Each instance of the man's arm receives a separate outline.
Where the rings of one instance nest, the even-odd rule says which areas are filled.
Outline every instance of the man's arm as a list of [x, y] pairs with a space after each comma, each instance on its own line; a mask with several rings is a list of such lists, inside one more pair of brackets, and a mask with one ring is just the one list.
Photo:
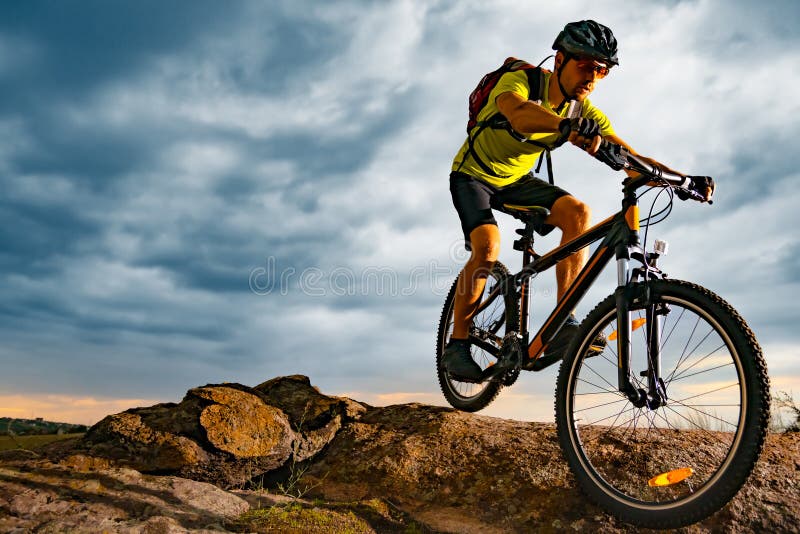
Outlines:
[[[715, 190], [715, 185], [713, 179], [707, 176], [687, 176], [686, 174], [676, 171], [657, 161], [639, 154], [626, 143], [616, 135], [608, 135], [605, 138], [612, 142], [620, 145], [624, 147], [632, 154], [636, 156], [640, 159], [658, 168], [690, 179], [690, 184], [689, 188], [699, 193], [704, 196], [706, 201], [710, 202]], [[624, 170], [632, 178], [638, 177], [640, 174], [634, 171]], [[682, 197], [679, 193], [678, 196], [684, 200], [689, 197]], [[652, 182], [650, 185], [659, 185]]]
[[[624, 147], [632, 154], [651, 165], [661, 169], [681, 176], [685, 176], [685, 174], [678, 172], [655, 160], [639, 154], [628, 144], [616, 135], [609, 135], [604, 138]], [[625, 171], [629, 176], [634, 177], [639, 176], [639, 173], [627, 170]]]
[[[506, 117], [514, 130], [522, 134], [528, 135], [536, 133], [559, 133], [561, 124], [564, 118], [552, 113], [536, 103], [524, 99], [519, 94], [509, 91], [500, 94], [496, 99], [496, 104], [501, 113]], [[568, 141], [589, 153], [594, 155], [599, 148], [602, 139], [598, 134], [592, 138], [584, 138], [573, 131], [569, 133]]]
[[509, 121], [513, 129], [520, 133], [528, 135], [536, 133], [554, 133], [559, 132], [559, 126], [562, 118], [531, 101], [523, 99], [519, 94], [512, 92], [504, 92], [497, 97], [495, 102], [499, 110]]

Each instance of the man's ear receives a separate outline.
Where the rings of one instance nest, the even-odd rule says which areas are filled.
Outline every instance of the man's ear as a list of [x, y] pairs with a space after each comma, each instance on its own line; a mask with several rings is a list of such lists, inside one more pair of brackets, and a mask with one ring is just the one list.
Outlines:
[[557, 51], [554, 62], [554, 69], [557, 70], [560, 68], [563, 63], [565, 57], [563, 52], [561, 51]]

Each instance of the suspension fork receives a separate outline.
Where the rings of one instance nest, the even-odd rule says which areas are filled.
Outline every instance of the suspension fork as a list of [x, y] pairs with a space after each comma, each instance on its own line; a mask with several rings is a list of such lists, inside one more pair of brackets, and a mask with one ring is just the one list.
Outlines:
[[617, 315], [617, 323], [618, 385], [619, 391], [627, 396], [631, 403], [638, 405], [642, 400], [643, 392], [646, 399], [646, 392], [638, 390], [634, 385], [631, 373], [631, 314], [630, 307], [632, 287], [630, 283], [630, 249], [628, 245], [620, 244], [616, 248], [617, 278], [618, 283], [615, 292], [615, 296]]
[[647, 371], [648, 383], [648, 396], [652, 407], [656, 407], [661, 405], [666, 396], [661, 375], [661, 356], [660, 352], [661, 338], [661, 319], [662, 315], [661, 310], [657, 309], [657, 305], [651, 301], [647, 303], [646, 312], [646, 331], [648, 335], [648, 345], [647, 349], [648, 353], [648, 367]]
[[[662, 317], [668, 309], [655, 302], [649, 288], [650, 279], [646, 272], [642, 284], [635, 284], [631, 277], [630, 263], [631, 251], [630, 246], [620, 245], [616, 248], [618, 285], [615, 295], [617, 313], [618, 373], [618, 383], [619, 391], [626, 395], [633, 405], [637, 407], [647, 406], [654, 409], [664, 404], [667, 397], [661, 374], [661, 327]], [[641, 375], [647, 377], [648, 385], [647, 391], [635, 387], [631, 368], [632, 346], [631, 342], [632, 328], [631, 303], [636, 303], [639, 310], [642, 304], [645, 310], [645, 328], [647, 359], [647, 369]]]

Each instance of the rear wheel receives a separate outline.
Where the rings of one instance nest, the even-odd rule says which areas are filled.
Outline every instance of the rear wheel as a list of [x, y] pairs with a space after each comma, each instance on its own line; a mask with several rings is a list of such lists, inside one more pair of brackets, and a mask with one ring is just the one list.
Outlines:
[[[583, 490], [595, 501], [625, 521], [652, 528], [676, 528], [697, 522], [721, 508], [737, 493], [750, 474], [762, 448], [769, 417], [769, 382], [762, 352], [751, 330], [732, 307], [707, 289], [686, 282], [661, 280], [650, 282], [650, 305], [659, 310], [661, 374], [667, 398], [663, 406], [637, 408], [618, 389], [617, 315], [614, 295], [604, 300], [586, 317], [562, 366], [556, 391], [556, 417], [561, 447]], [[631, 309], [631, 369], [636, 387], [647, 391], [653, 332], [659, 329], [642, 304]], [[588, 347], [600, 332], [610, 340], [602, 355], [585, 357]]]
[[[507, 268], [501, 262], [496, 262], [488, 277], [484, 291], [480, 301], [486, 307], [473, 318], [470, 333], [472, 357], [483, 370], [496, 363], [505, 333], [518, 330], [518, 311], [516, 299], [509, 294], [499, 294], [490, 298], [492, 292], [500, 281], [510, 275]], [[452, 335], [454, 302], [458, 284], [458, 278], [453, 284], [445, 301], [438, 330], [436, 349], [437, 375], [444, 396], [453, 407], [463, 411], [474, 412], [482, 409], [492, 402], [503, 386], [500, 382], [492, 381], [476, 384], [458, 381], [449, 375], [443, 365], [442, 359], [444, 348]]]

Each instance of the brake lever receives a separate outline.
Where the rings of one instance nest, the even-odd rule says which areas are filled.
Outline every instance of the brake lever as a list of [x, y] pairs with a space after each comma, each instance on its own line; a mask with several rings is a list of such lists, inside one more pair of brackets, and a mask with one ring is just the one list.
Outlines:
[[706, 198], [698, 192], [694, 190], [685, 188], [677, 187], [679, 188], [675, 188], [683, 194], [677, 194], [681, 200], [694, 200], [703, 203], [713, 204], [713, 200], [706, 200]]

